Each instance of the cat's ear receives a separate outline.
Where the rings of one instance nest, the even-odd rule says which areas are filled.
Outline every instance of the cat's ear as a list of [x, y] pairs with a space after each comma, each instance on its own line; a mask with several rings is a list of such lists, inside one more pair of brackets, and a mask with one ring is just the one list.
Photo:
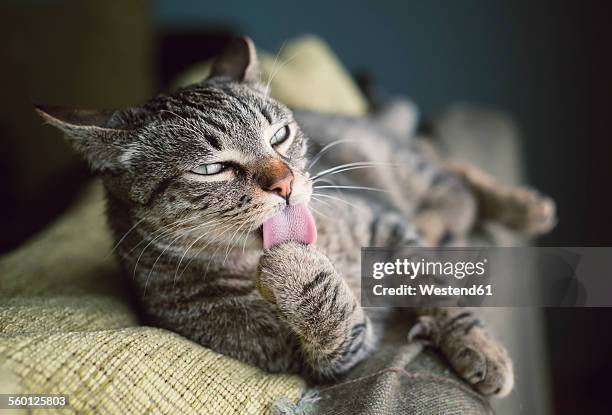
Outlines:
[[240, 82], [253, 83], [257, 83], [259, 79], [259, 68], [256, 51], [253, 41], [248, 37], [240, 37], [230, 41], [223, 53], [217, 58], [212, 67], [209, 78], [224, 78]]
[[80, 154], [87, 160], [94, 171], [102, 171], [107, 170], [116, 171], [126, 166], [127, 160], [125, 156], [126, 144], [130, 141], [131, 135], [128, 129], [121, 128], [117, 111], [102, 111], [96, 110], [74, 109], [53, 106], [35, 105], [35, 109], [44, 120], [64, 132], [67, 139]]

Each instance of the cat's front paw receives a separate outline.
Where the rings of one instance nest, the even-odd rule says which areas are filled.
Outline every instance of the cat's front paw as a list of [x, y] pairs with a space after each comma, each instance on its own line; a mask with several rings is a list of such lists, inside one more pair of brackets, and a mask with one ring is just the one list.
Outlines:
[[305, 289], [312, 285], [312, 288], [319, 288], [315, 281], [322, 281], [332, 277], [335, 271], [330, 261], [323, 253], [313, 246], [294, 242], [287, 242], [270, 248], [262, 255], [259, 265], [259, 272], [257, 280], [257, 287], [262, 296], [271, 302], [276, 303], [280, 300], [284, 302], [302, 299]]
[[494, 338], [481, 327], [473, 327], [468, 331], [440, 338], [440, 347], [457, 373], [483, 395], [502, 397], [508, 395], [514, 386], [513, 364], [505, 348]]

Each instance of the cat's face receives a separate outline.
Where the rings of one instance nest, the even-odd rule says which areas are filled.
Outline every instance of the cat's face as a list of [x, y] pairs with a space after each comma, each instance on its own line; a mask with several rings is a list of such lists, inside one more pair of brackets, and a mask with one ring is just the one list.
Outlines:
[[[158, 183], [154, 188], [148, 190], [146, 214], [158, 218], [162, 225], [181, 219], [194, 218], [179, 229], [185, 229], [201, 223], [202, 227], [191, 233], [198, 236], [205, 230], [208, 243], [214, 235], [217, 242], [228, 241], [257, 231], [263, 222], [289, 205], [309, 202], [312, 187], [305, 169], [306, 139], [287, 108], [251, 86], [231, 81], [209, 81], [201, 85], [182, 90], [169, 97], [161, 97], [148, 105], [149, 111], [160, 114], [160, 118], [146, 126], [132, 145], [132, 153], [123, 157], [137, 177], [150, 177]], [[131, 186], [135, 191], [140, 192], [140, 187]]]
[[210, 78], [202, 83], [178, 91], [170, 95], [160, 95], [141, 107], [110, 113], [68, 112], [57, 109], [41, 108], [46, 119], [64, 130], [79, 151], [84, 154], [94, 169], [100, 172], [111, 195], [130, 207], [131, 222], [140, 221], [153, 232], [163, 228], [168, 232], [159, 239], [163, 243], [178, 237], [177, 246], [187, 245], [222, 244], [260, 240], [259, 233], [262, 223], [289, 205], [308, 203], [313, 188], [305, 168], [306, 139], [295, 122], [290, 110], [267, 95], [255, 81], [254, 51], [250, 42], [244, 41], [218, 61]]

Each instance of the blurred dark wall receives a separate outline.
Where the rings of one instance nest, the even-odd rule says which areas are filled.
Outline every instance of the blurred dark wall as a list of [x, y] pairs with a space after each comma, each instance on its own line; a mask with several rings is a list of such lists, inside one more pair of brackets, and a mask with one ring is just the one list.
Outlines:
[[0, 76], [2, 91], [0, 106], [0, 183], [2, 187], [2, 202], [0, 206], [0, 253], [16, 246], [59, 214], [75, 195], [88, 176], [85, 166], [63, 140], [58, 132], [43, 124], [33, 110], [32, 102], [98, 108], [120, 107], [140, 102], [151, 94], [153, 81], [152, 54], [153, 40], [148, 1], [95, 0], [91, 1], [9, 1], [0, 4]]

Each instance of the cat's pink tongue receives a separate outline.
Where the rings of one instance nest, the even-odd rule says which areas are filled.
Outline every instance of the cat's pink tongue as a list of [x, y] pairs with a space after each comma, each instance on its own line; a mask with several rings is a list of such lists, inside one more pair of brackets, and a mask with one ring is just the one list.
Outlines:
[[268, 249], [278, 244], [288, 241], [294, 241], [301, 242], [305, 244], [312, 244], [316, 242], [317, 236], [317, 232], [313, 217], [307, 208], [303, 203], [297, 205], [289, 206], [275, 216], [267, 220], [263, 225], [263, 243], [264, 249]]

